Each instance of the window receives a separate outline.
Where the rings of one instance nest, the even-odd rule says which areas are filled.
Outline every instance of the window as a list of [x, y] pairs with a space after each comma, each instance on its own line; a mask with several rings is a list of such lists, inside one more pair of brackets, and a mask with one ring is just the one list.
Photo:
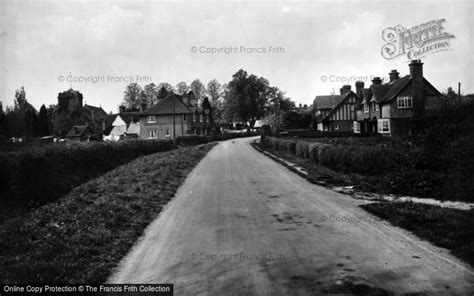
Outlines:
[[390, 123], [389, 119], [379, 119], [377, 123], [378, 123], [378, 133], [390, 133]]
[[372, 102], [372, 108], [374, 112], [378, 111], [378, 104], [376, 102]]
[[365, 103], [363, 104], [364, 106], [364, 113], [368, 113], [369, 111], [369, 105]]
[[202, 114], [199, 114], [199, 118], [200, 122], [203, 122], [203, 118]]
[[337, 123], [335, 126], [335, 130], [339, 130], [339, 125]]
[[157, 137], [157, 130], [155, 129], [149, 129], [148, 132], [148, 138], [151, 139], [156, 139]]
[[169, 136], [170, 134], [170, 130], [168, 127], [166, 130], [166, 136]]
[[353, 124], [353, 129], [354, 133], [360, 133], [360, 122], [354, 121]]
[[196, 113], [193, 113], [193, 122], [196, 122]]
[[413, 107], [413, 101], [411, 96], [399, 96], [397, 99], [397, 107], [400, 109], [409, 109]]
[[148, 123], [156, 123], [156, 116], [152, 115], [148, 116]]
[[183, 114], [183, 122], [186, 122], [186, 115]]

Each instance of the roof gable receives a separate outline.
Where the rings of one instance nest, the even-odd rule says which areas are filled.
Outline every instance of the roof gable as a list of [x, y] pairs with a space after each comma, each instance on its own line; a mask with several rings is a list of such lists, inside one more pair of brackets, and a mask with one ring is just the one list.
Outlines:
[[115, 117], [114, 121], [112, 122], [112, 126], [125, 126], [127, 125], [125, 121], [122, 118], [120, 114], [119, 115]]
[[346, 95], [327, 95], [323, 96], [316, 96], [314, 103], [316, 107], [316, 109], [332, 109], [339, 105], [344, 99], [345, 99]]
[[188, 114], [192, 113], [174, 93], [172, 93], [148, 109], [140, 113], [140, 115], [155, 115], [178, 114]]

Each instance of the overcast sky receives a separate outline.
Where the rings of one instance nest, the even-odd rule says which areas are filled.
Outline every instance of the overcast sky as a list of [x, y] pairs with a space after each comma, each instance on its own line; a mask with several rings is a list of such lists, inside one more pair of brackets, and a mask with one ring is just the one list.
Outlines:
[[[445, 19], [444, 30], [456, 37], [449, 41], [450, 50], [430, 54], [423, 58], [425, 77], [442, 92], [461, 81], [463, 93], [473, 93], [474, 57], [473, 53], [474, 1], [320, 1], [304, 2], [298, 1], [226, 2], [222, 1], [210, 2], [104, 1], [24, 1], [0, 0], [1, 52], [0, 98], [4, 106], [13, 104], [15, 89], [24, 85], [28, 101], [36, 107], [57, 103], [57, 94], [71, 87], [67, 80], [83, 77], [104, 77], [104, 81], [72, 82], [72, 87], [82, 92], [87, 104], [100, 105], [107, 111], [116, 112], [129, 78], [142, 78], [140, 84], [168, 82], [174, 85], [181, 81], [190, 82], [198, 77], [205, 84], [214, 78], [223, 83], [228, 82], [233, 74], [241, 68], [250, 73], [267, 78], [272, 86], [277, 86], [297, 103], [310, 104], [316, 95], [330, 94], [333, 89], [337, 91], [344, 83], [334, 81], [353, 76], [386, 76], [391, 69], [397, 69], [403, 75], [408, 73], [407, 55], [389, 60], [382, 58], [382, 32], [385, 28], [400, 25], [408, 28], [431, 20]], [[229, 53], [222, 52], [213, 54], [200, 52], [224, 47], [238, 47]]]

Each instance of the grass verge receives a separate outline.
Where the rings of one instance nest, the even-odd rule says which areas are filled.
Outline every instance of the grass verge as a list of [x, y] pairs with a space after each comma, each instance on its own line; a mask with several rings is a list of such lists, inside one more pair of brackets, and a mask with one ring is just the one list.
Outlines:
[[443, 208], [431, 205], [411, 203], [397, 203], [381, 202], [362, 205], [361, 207], [371, 213], [379, 217], [388, 221], [394, 225], [408, 230], [421, 238], [429, 241], [436, 245], [450, 250], [454, 256], [464, 260], [474, 267], [474, 210], [467, 211], [454, 209]]
[[126, 254], [141, 235], [146, 226], [159, 214], [165, 204], [171, 199], [187, 175], [212, 147], [213, 143], [201, 146], [187, 147], [140, 157], [76, 188], [63, 198], [39, 208], [25, 215], [6, 221], [0, 228], [0, 282], [12, 284], [69, 283], [103, 283], [111, 271]]

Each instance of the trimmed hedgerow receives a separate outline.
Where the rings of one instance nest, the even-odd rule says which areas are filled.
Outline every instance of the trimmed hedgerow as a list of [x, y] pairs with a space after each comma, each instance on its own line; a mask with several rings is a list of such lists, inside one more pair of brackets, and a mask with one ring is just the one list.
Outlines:
[[0, 201], [11, 203], [38, 205], [56, 200], [76, 186], [92, 178], [140, 156], [170, 150], [175, 147], [173, 140], [135, 140], [115, 143], [77, 143], [52, 145], [29, 149], [18, 152], [0, 153], [0, 176], [1, 180], [0, 189]]
[[176, 145], [181, 146], [189, 146], [202, 144], [215, 141], [220, 141], [238, 138], [257, 136], [261, 134], [257, 132], [246, 132], [244, 133], [230, 133], [210, 135], [204, 136], [206, 135], [193, 135], [183, 136], [177, 137], [175, 141]]

